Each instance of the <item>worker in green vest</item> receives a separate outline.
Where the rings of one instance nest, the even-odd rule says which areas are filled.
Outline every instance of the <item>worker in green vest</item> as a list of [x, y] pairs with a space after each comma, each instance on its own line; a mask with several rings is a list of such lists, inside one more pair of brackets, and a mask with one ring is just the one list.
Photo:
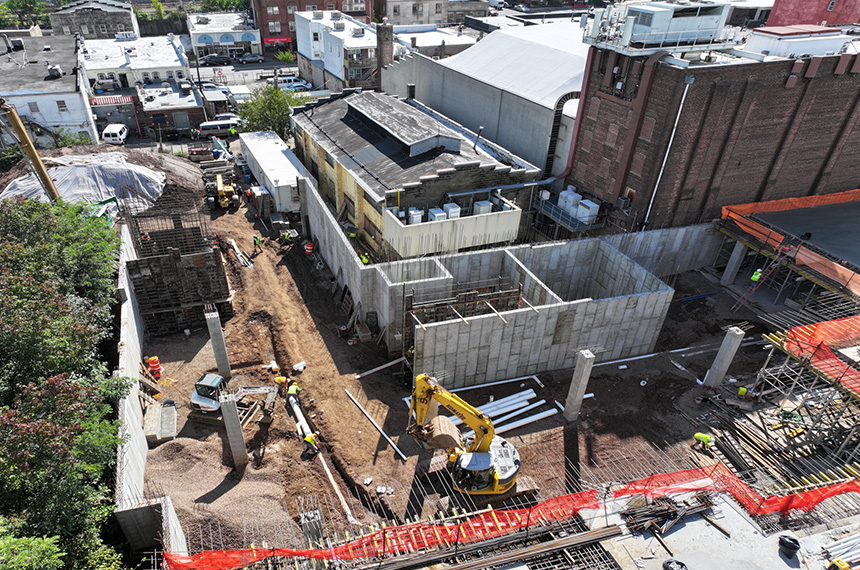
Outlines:
[[291, 381], [291, 382], [287, 390], [287, 398], [291, 395], [298, 397], [298, 395], [301, 390], [296, 381]]
[[760, 280], [762, 273], [762, 269], [759, 268], [753, 273], [751, 277], [751, 281], [756, 282]]
[[304, 438], [304, 442], [306, 447], [306, 451], [312, 455], [315, 455], [319, 453], [319, 448], [316, 441], [318, 436], [320, 435], [320, 431], [316, 431], [309, 435]]
[[277, 386], [279, 395], [283, 396], [284, 392], [287, 382], [287, 378], [279, 375], [274, 378], [274, 382]]
[[706, 450], [708, 448], [713, 444], [713, 436], [699, 432], [694, 435], [695, 440], [701, 445], [702, 449]]

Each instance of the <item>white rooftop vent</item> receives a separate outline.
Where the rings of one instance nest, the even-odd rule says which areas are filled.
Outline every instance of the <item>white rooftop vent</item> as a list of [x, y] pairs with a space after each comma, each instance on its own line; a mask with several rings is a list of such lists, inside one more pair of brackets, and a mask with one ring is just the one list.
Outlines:
[[58, 65], [49, 65], [47, 69], [50, 77], [54, 78], [58, 78], [62, 77], [63, 73], [61, 67]]
[[337, 21], [333, 23], [333, 29], [343, 31], [345, 28], [345, 22], [341, 21]]
[[51, 47], [50, 45], [46, 45], [43, 47], [43, 51], [45, 52], [49, 52], [52, 51]]
[[201, 24], [209, 24], [211, 20], [207, 17], [202, 16], [198, 16], [196, 20], [196, 23]]
[[314, 11], [313, 14], [313, 19], [322, 19], [324, 15], [322, 11]]
[[359, 37], [364, 36], [365, 31], [364, 28], [358, 27], [352, 29], [351, 35], [354, 37]]
[[331, 14], [331, 19], [334, 20], [340, 20], [342, 17], [343, 16], [341, 12], [337, 11], [336, 11]]

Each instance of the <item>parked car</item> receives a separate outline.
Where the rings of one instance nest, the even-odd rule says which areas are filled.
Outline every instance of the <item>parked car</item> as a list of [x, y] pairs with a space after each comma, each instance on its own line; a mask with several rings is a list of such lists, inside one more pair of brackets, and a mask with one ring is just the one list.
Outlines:
[[188, 135], [187, 129], [184, 130], [180, 129], [165, 129], [161, 131], [161, 136], [162, 140], [167, 141], [176, 141]]
[[[295, 92], [298, 91], [308, 91], [313, 88], [311, 84], [306, 81], [294, 76], [280, 76], [276, 78], [277, 80], [277, 84], [281, 89]], [[271, 85], [275, 83], [275, 79], [268, 79], [267, 83]]]
[[234, 120], [238, 121], [241, 120], [239, 115], [232, 113], [222, 113], [220, 114], [216, 114], [213, 120], [218, 121]]
[[490, 9], [488, 13], [489, 13], [489, 16], [497, 16], [499, 15], [499, 11], [495, 9]]
[[513, 7], [513, 9], [522, 12], [527, 13], [531, 11], [528, 5], [524, 4], [518, 4]]
[[257, 54], [245, 53], [235, 61], [240, 64], [257, 63], [262, 63], [265, 59], [263, 55]]
[[232, 61], [230, 57], [225, 55], [215, 54], [209, 54], [204, 56], [199, 59], [199, 64], [204, 66], [219, 65], [229, 65]]

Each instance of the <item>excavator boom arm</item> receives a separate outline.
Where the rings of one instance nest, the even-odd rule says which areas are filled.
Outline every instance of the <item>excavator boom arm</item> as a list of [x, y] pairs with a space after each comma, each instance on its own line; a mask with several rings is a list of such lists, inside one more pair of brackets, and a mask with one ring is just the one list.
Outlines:
[[452, 412], [474, 431], [475, 437], [467, 452], [484, 452], [488, 451], [495, 435], [494, 427], [489, 417], [457, 395], [450, 392], [438, 384], [436, 380], [425, 374], [416, 376], [414, 389], [410, 405], [410, 412], [414, 413], [417, 425], [422, 426], [427, 423], [429, 412], [434, 401]]
[[57, 201], [60, 197], [55, 186], [46, 168], [34, 146], [20, 118], [15, 109], [4, 100], [0, 98], [0, 113], [2, 113], [9, 125], [12, 134], [19, 144], [23, 153], [29, 160], [32, 165], [35, 172], [51, 201]]

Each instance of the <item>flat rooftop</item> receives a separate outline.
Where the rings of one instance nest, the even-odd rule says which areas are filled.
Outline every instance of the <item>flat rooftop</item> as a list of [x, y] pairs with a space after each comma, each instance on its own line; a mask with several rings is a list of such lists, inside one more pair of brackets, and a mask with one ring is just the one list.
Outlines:
[[408, 32], [399, 32], [395, 34], [396, 38], [402, 41], [405, 45], [410, 46], [413, 38], [415, 38], [417, 47], [431, 47], [444, 45], [471, 45], [477, 43], [477, 38], [465, 33], [459, 33], [448, 28], [440, 28], [435, 30]]
[[182, 92], [174, 83], [170, 82], [168, 88], [151, 86], [138, 87], [139, 97], [145, 111], [149, 112], [164, 109], [190, 108], [202, 106], [202, 100], [197, 94], [196, 90], [192, 89], [186, 96]]
[[453, 167], [458, 164], [478, 161], [483, 164], [504, 165], [481, 151], [475, 151], [470, 144], [461, 144], [459, 153], [454, 153], [439, 147], [411, 158], [404, 150], [402, 144], [358, 118], [348, 113], [349, 104], [354, 101], [366, 102], [385, 98], [390, 100], [390, 113], [401, 121], [414, 121], [413, 126], [422, 125], [427, 135], [434, 136], [443, 131], [453, 132], [440, 122], [422, 113], [408, 104], [393, 97], [372, 93], [353, 93], [297, 110], [293, 116], [296, 124], [307, 132], [330, 154], [363, 181], [367, 190], [374, 194], [379, 201], [383, 201], [386, 191], [400, 188], [405, 184], [419, 181], [421, 176], [434, 175], [439, 170]]
[[135, 40], [103, 39], [85, 40], [84, 68], [88, 71], [97, 71], [131, 69], [147, 70], [156, 69], [185, 67], [186, 63], [182, 45], [177, 37], [172, 40], [166, 36], [140, 38]]
[[255, 161], [271, 181], [281, 181], [285, 183], [289, 180], [294, 181], [304, 170], [300, 163], [293, 161], [295, 157], [281, 138], [274, 131], [263, 131], [257, 132], [239, 133], [240, 140], [253, 156]]
[[[325, 26], [329, 34], [342, 40], [345, 48], [350, 49], [372, 48], [377, 46], [376, 34], [373, 29], [338, 11], [301, 11], [294, 14], [315, 24]], [[345, 29], [341, 30], [335, 29], [335, 23], [342, 23]], [[353, 31], [359, 29], [363, 30], [362, 35], [354, 35]], [[315, 14], [320, 16], [315, 18]]]
[[[23, 42], [24, 49], [7, 53], [0, 62], [0, 71], [4, 78], [3, 85], [0, 89], [0, 95], [20, 95], [34, 93], [76, 91], [76, 76], [73, 70], [77, 64], [77, 58], [75, 52], [75, 40], [73, 36], [16, 37]], [[51, 77], [48, 73], [48, 65], [59, 65], [63, 75], [57, 78]]]
[[247, 19], [240, 12], [225, 12], [221, 13], [194, 13], [188, 15], [189, 32], [194, 33], [215, 33], [225, 31], [231, 31], [254, 30], [255, 28], [250, 23], [246, 23]]
[[797, 237], [810, 232], [813, 236], [806, 241], [817, 248], [850, 263], [856, 267], [860, 267], [860, 223], [860, 201], [824, 205], [774, 212], [761, 212], [750, 216], [767, 223], [783, 233]]

